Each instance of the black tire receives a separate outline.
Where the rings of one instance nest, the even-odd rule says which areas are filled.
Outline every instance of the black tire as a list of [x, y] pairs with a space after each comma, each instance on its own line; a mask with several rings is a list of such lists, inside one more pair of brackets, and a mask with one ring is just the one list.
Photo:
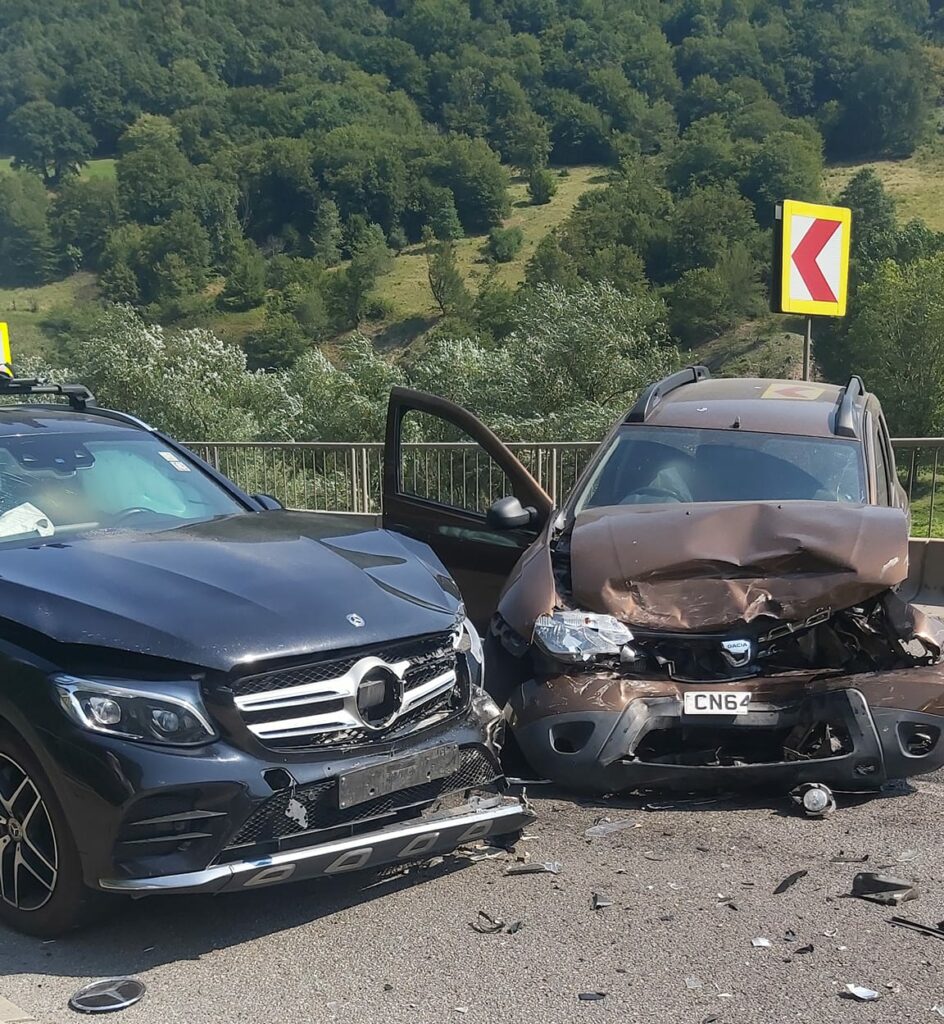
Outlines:
[[81, 925], [92, 918], [104, 902], [102, 895], [87, 888], [82, 881], [81, 863], [74, 839], [57, 797], [36, 757], [20, 737], [7, 729], [0, 729], [0, 922], [26, 934], [42, 937], [54, 937]]

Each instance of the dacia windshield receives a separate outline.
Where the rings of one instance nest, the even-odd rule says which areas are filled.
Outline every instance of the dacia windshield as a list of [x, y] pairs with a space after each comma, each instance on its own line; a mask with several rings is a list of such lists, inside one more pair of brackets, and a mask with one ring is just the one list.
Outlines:
[[710, 502], [805, 500], [850, 503], [866, 503], [868, 494], [861, 445], [853, 440], [733, 430], [701, 429], [626, 424], [613, 437], [610, 446], [575, 502], [574, 512], [601, 506]]

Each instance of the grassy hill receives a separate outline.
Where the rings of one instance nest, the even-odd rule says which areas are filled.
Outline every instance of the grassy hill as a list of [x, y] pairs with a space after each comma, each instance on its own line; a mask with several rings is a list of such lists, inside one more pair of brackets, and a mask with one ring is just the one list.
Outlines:
[[[424, 245], [418, 244], [406, 248], [396, 255], [390, 270], [379, 281], [374, 294], [390, 308], [390, 314], [383, 322], [364, 325], [364, 329], [375, 336], [384, 348], [395, 348], [407, 344], [434, 323], [439, 313], [429, 287]], [[541, 239], [570, 215], [581, 195], [606, 184], [606, 168], [590, 165], [572, 167], [557, 176], [557, 192], [548, 204], [537, 206], [530, 204], [525, 179], [514, 179], [509, 189], [512, 211], [504, 227], [519, 226], [523, 233], [523, 244], [514, 261], [496, 265], [498, 280], [514, 287], [524, 280], [525, 267]], [[490, 268], [484, 254], [487, 235], [462, 238], [456, 244], [459, 267], [471, 291], [475, 292]], [[246, 312], [214, 314], [209, 325], [224, 339], [238, 343], [261, 324], [265, 309], [260, 307]]]
[[826, 169], [826, 193], [834, 199], [855, 173], [867, 167], [872, 169], [880, 178], [890, 194], [896, 199], [899, 220], [903, 223], [919, 217], [935, 230], [944, 231], [944, 145], [939, 143], [921, 148], [909, 159], [880, 161], [862, 164], [839, 165]]

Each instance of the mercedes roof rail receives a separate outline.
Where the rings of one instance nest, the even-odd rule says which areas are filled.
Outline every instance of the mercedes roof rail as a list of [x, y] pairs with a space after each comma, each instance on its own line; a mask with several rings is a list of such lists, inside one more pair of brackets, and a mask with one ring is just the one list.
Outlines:
[[0, 374], [0, 397], [13, 396], [54, 395], [65, 397], [73, 410], [82, 412], [95, 405], [95, 397], [88, 388], [79, 384], [60, 384], [36, 378], [11, 378]]
[[835, 432], [837, 436], [854, 438], [858, 437], [854, 412], [856, 401], [865, 395], [865, 387], [862, 378], [857, 375], [852, 375], [841, 394], [837, 414]]
[[626, 416], [624, 422], [629, 423], [638, 423], [645, 422], [650, 415], [667, 395], [678, 388], [710, 378], [711, 374], [707, 367], [700, 365], [692, 365], [676, 372], [649, 386], [640, 396], [636, 403]]

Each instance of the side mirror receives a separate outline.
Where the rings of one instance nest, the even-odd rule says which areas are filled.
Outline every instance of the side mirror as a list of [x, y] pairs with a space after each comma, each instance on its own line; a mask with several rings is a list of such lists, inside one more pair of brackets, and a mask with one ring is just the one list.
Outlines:
[[535, 508], [522, 506], [520, 500], [514, 496], [507, 496], [497, 500], [491, 505], [486, 514], [486, 525], [495, 530], [509, 530], [525, 527], [533, 523], [538, 515]]
[[263, 510], [267, 511], [280, 510], [284, 508], [283, 504], [276, 498], [270, 495], [262, 493], [251, 495], [255, 501], [261, 505]]

